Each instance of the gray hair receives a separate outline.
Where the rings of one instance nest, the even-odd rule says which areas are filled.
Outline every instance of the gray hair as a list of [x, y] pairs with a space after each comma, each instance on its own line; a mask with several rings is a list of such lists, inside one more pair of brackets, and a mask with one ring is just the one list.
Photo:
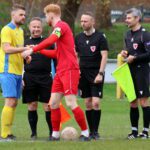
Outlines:
[[130, 14], [131, 14], [135, 17], [139, 17], [141, 19], [142, 18], [142, 14], [140, 10], [136, 8], [130, 8], [132, 9], [127, 9], [129, 10], [125, 11], [125, 15]]
[[39, 17], [34, 17], [32, 18], [31, 18], [30, 22], [34, 21], [35, 20], [40, 21], [42, 24], [42, 19]]

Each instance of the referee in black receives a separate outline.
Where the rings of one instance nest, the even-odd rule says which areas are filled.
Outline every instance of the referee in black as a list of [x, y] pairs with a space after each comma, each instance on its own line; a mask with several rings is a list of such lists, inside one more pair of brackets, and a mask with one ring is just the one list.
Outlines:
[[[44, 56], [39, 53], [35, 53], [31, 55], [31, 61], [29, 64], [25, 62], [23, 80], [24, 87], [23, 90], [23, 103], [27, 104], [28, 106], [28, 119], [31, 129], [31, 139], [34, 140], [37, 138], [37, 129], [38, 115], [37, 113], [38, 101], [42, 103], [43, 103], [43, 107], [45, 112], [46, 121], [48, 125], [49, 129], [49, 136], [51, 136], [52, 130], [52, 128], [50, 116], [50, 107], [49, 109], [48, 104], [50, 97], [51, 87], [52, 83], [51, 66], [51, 59]], [[29, 46], [38, 44], [39, 43], [44, 39], [42, 36], [42, 21], [39, 17], [35, 17], [33, 18], [32, 18], [29, 24], [29, 28], [31, 36], [27, 39], [25, 39], [25, 46]], [[50, 48], [54, 49], [54, 46]]]
[[[149, 65], [150, 59], [150, 33], [148, 32], [141, 26], [140, 21], [142, 16], [141, 11], [135, 8], [131, 8], [125, 12], [126, 17], [125, 21], [127, 25], [130, 30], [126, 33], [125, 42], [126, 48], [121, 53], [124, 58], [126, 58], [129, 65], [132, 77], [137, 98], [130, 104], [130, 117], [132, 133], [128, 135], [128, 139], [134, 139], [138, 137], [143, 138], [148, 138], [149, 125], [150, 121], [150, 108], [148, 100], [149, 95], [150, 97], [149, 84], [149, 77], [150, 69]], [[139, 115], [138, 102], [139, 102], [142, 108], [143, 114], [143, 131], [138, 136], [138, 127]]]
[[108, 46], [106, 38], [104, 34], [100, 32], [95, 30], [94, 25], [95, 22], [93, 14], [91, 12], [87, 12], [81, 15], [81, 25], [83, 29], [83, 32], [76, 36], [75, 40], [76, 50], [79, 57], [79, 62], [81, 74], [81, 76], [79, 84], [79, 88], [81, 92], [81, 97], [85, 99], [86, 111], [86, 116], [90, 132], [90, 138], [93, 139], [98, 140], [100, 137], [98, 131], [101, 115], [100, 102], [100, 98], [104, 97], [103, 96], [103, 87], [105, 72], [105, 68], [107, 60], [108, 50]]

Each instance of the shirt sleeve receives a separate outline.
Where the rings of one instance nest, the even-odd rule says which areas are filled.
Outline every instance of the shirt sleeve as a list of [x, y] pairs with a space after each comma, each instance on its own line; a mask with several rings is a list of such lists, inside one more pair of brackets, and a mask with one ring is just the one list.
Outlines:
[[9, 29], [6, 27], [4, 27], [1, 32], [1, 43], [12, 43], [12, 38], [10, 37], [13, 37], [9, 35], [11, 34]]
[[52, 33], [53, 34], [55, 34], [59, 39], [61, 37], [62, 33], [60, 32], [62, 32], [60, 27], [55, 27]]
[[57, 35], [59, 39], [62, 35], [63, 35], [67, 27], [66, 28], [65, 24], [62, 24], [60, 23], [56, 25], [52, 33], [53, 34]]
[[150, 62], [150, 32], [143, 32], [143, 37], [142, 41], [145, 49], [145, 53], [142, 54], [136, 57], [135, 61], [138, 62]]
[[144, 32], [143, 35], [143, 42], [146, 52], [150, 52], [150, 32]]
[[127, 45], [127, 33], [124, 34], [123, 46], [123, 50], [127, 50], [126, 51], [128, 50]]
[[106, 36], [103, 32], [100, 39], [100, 49], [101, 51], [106, 50], [108, 51], [109, 50], [108, 45], [107, 38], [106, 40]]
[[78, 45], [78, 37], [76, 35], [75, 40], [75, 48], [76, 52], [79, 52]]

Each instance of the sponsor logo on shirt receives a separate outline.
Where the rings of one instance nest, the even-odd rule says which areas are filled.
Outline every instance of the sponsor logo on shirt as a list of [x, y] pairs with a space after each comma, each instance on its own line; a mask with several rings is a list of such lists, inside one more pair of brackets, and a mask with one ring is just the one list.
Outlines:
[[137, 43], [133, 43], [133, 47], [135, 51], [138, 47], [138, 44]]
[[104, 38], [106, 38], [106, 35], [103, 33]]
[[69, 89], [65, 91], [65, 93], [66, 95], [69, 91]]
[[140, 95], [143, 95], [143, 91], [139, 91]]
[[90, 46], [91, 51], [94, 52], [96, 51], [96, 46]]
[[86, 40], [86, 44], [89, 44], [89, 40]]

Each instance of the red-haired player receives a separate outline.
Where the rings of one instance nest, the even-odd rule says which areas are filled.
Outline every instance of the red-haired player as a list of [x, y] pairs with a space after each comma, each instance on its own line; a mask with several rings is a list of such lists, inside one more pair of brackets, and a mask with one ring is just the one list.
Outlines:
[[[46, 53], [51, 57], [55, 57], [56, 55], [57, 61], [56, 75], [55, 75], [52, 87], [50, 102], [51, 112], [51, 117], [53, 130], [52, 137], [50, 137], [50, 141], [55, 141], [60, 139], [59, 127], [60, 125], [61, 115], [59, 105], [61, 100], [64, 95], [65, 97], [66, 103], [71, 109], [77, 122], [80, 127], [82, 131], [81, 132], [80, 140], [83, 141], [89, 141], [89, 132], [87, 128], [86, 120], [84, 114], [84, 113], [78, 105], [77, 102], [76, 95], [78, 90], [79, 76], [79, 66], [77, 62], [77, 58], [75, 52], [73, 35], [71, 30], [67, 23], [63, 21], [61, 21], [61, 11], [60, 7], [56, 4], [49, 4], [44, 8], [44, 12], [46, 16], [46, 20], [49, 25], [53, 27], [53, 31], [51, 35], [45, 40], [38, 45], [29, 50], [28, 50], [21, 54], [25, 58], [31, 54], [33, 52], [41, 51], [42, 54]], [[56, 43], [57, 50], [56, 51], [52, 51], [48, 54], [46, 50], [42, 50], [54, 43]]]

